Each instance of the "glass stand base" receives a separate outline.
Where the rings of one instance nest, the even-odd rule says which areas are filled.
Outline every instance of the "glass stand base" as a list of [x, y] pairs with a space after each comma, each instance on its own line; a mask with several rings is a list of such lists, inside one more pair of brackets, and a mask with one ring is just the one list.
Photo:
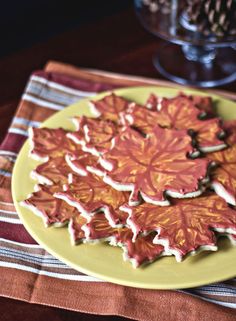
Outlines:
[[[227, 47], [214, 49], [214, 53], [211, 54], [212, 59], [205, 59], [205, 55], [203, 58], [203, 52], [204, 48], [199, 47], [199, 57], [195, 56], [196, 47], [192, 48], [189, 45], [187, 49], [186, 46], [181, 47], [181, 46], [170, 43], [163, 46], [154, 57], [153, 61], [156, 68], [163, 76], [177, 83], [200, 87], [214, 87], [229, 83], [236, 80], [236, 50], [230, 47]], [[189, 60], [192, 55], [191, 49], [193, 49], [194, 56], [194, 60]]]

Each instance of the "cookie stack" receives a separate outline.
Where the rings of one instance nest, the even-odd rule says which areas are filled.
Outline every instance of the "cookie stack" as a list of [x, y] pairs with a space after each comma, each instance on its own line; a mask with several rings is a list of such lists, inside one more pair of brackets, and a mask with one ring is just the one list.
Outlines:
[[95, 118], [76, 117], [72, 118], [76, 131], [70, 132], [63, 129], [30, 128], [30, 157], [40, 160], [41, 164], [32, 171], [31, 176], [36, 181], [35, 190], [21, 205], [27, 207], [43, 219], [45, 226], [61, 227], [67, 224], [72, 244], [102, 242], [122, 248], [124, 259], [131, 261], [134, 267], [152, 262], [161, 256], [174, 255], [177, 261], [181, 261], [187, 254], [194, 254], [202, 250], [217, 250], [217, 238], [222, 235], [228, 236], [232, 243], [236, 243], [236, 121], [223, 122], [215, 115], [211, 97], [189, 96], [182, 93], [172, 98], [165, 98], [150, 94], [145, 105], [141, 105], [111, 93], [99, 100], [91, 101], [89, 107]]

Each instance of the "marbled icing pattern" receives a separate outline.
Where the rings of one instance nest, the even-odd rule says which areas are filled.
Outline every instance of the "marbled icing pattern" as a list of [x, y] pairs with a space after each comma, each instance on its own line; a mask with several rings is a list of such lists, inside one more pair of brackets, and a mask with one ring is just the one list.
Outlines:
[[178, 262], [188, 253], [198, 250], [199, 248], [216, 250], [216, 242], [215, 231], [222, 233], [228, 232], [232, 234], [236, 234], [236, 210], [228, 207], [227, 203], [221, 198], [213, 193], [207, 193], [197, 198], [180, 200], [173, 200], [172, 205], [168, 207], [159, 207], [148, 203], [144, 203], [136, 207], [123, 206], [123, 209], [129, 213], [128, 224], [131, 228], [134, 234], [134, 241], [139, 234], [154, 231], [158, 232], [153, 243], [164, 245], [167, 253], [169, 252], [175, 255]]
[[[176, 97], [170, 98], [165, 98], [165, 100], [173, 100], [181, 98], [187, 99], [196, 107], [202, 111], [207, 113], [209, 115], [215, 115], [213, 102], [212, 97], [208, 96], [188, 95], [182, 92], [180, 92]], [[151, 93], [148, 98], [145, 104], [147, 108], [155, 111], [156, 110], [160, 110], [161, 108], [161, 103], [163, 99], [163, 98]]]
[[61, 186], [59, 185], [48, 186], [42, 185], [38, 185], [38, 191], [32, 193], [29, 198], [22, 202], [22, 205], [29, 208], [36, 214], [42, 217], [45, 224], [47, 226], [53, 225], [58, 226], [62, 226], [68, 224], [71, 218], [75, 217], [79, 214], [76, 208], [72, 207], [61, 199], [58, 199], [53, 196], [55, 193], [61, 190]]
[[119, 190], [128, 190], [132, 192], [130, 196], [130, 204], [137, 205], [140, 199], [140, 194], [145, 201], [159, 205], [169, 205], [166, 202], [166, 194], [176, 197], [187, 197], [198, 196], [190, 193], [200, 193], [199, 182], [206, 177], [209, 163], [208, 159], [191, 159], [186, 156], [194, 151], [191, 142], [191, 138], [187, 135], [186, 131], [163, 129], [158, 126], [153, 129], [153, 131], [145, 138], [136, 131], [129, 128], [114, 138], [114, 146], [100, 158], [100, 164], [105, 168], [104, 175], [104, 181]]
[[160, 110], [148, 110], [136, 104], [131, 104], [126, 112], [122, 113], [122, 122], [130, 125], [144, 133], [147, 134], [158, 124], [162, 127], [191, 130], [191, 134], [195, 136], [198, 148], [203, 152], [209, 152], [222, 149], [226, 147], [224, 143], [220, 138], [224, 133], [222, 128], [220, 118], [214, 118], [202, 120], [200, 119], [202, 112], [196, 107], [192, 101], [185, 97], [179, 96], [172, 99], [163, 98], [158, 104]]
[[99, 210], [105, 212], [107, 218], [112, 226], [115, 226], [121, 224], [125, 224], [126, 222], [127, 215], [123, 212], [119, 210], [119, 207], [125, 203], [128, 199], [128, 192], [119, 192], [104, 182], [101, 177], [97, 176], [93, 174], [90, 174], [86, 176], [79, 176], [75, 178], [73, 183], [68, 185], [66, 190], [55, 193], [54, 196], [64, 200], [70, 204], [76, 207], [83, 215], [87, 217], [95, 213]]
[[93, 100], [90, 102], [92, 111], [96, 116], [101, 116], [102, 119], [115, 122], [115, 123], [119, 123], [120, 121], [119, 113], [126, 110], [130, 102], [124, 98], [113, 93], [111, 93], [99, 100]]
[[[224, 125], [227, 131], [228, 135], [226, 142], [228, 144], [228, 148], [217, 152], [211, 153], [207, 155], [208, 159], [217, 163], [218, 165], [212, 173], [213, 188], [215, 188], [216, 193], [220, 193], [219, 195], [226, 199], [230, 203], [233, 205], [236, 205], [236, 122], [231, 121], [228, 125], [226, 121]], [[221, 194], [219, 189], [220, 185], [226, 190]], [[227, 193], [229, 194], [227, 198]]]
[[125, 227], [119, 228], [112, 228], [107, 221], [103, 213], [99, 213], [94, 215], [88, 223], [83, 226], [86, 235], [86, 239], [88, 242], [100, 240], [105, 240], [110, 241], [112, 245], [117, 245], [122, 247], [124, 252], [123, 256], [125, 260], [131, 261], [134, 267], [137, 267], [144, 263], [149, 263], [153, 261], [160, 256], [164, 254], [164, 249], [162, 245], [157, 244], [153, 244], [154, 234], [150, 234], [146, 236], [141, 236], [132, 241], [132, 232], [129, 228]]
[[78, 130], [74, 132], [68, 133], [67, 137], [74, 141], [76, 143], [81, 145], [84, 150], [98, 156], [106, 151], [110, 149], [112, 140], [114, 136], [118, 134], [121, 129], [118, 125], [110, 121], [97, 118], [93, 119], [93, 118], [82, 117], [76, 120], [78, 126]]
[[30, 132], [29, 135], [31, 148], [30, 152], [30, 156], [41, 160], [46, 161], [49, 157], [53, 158], [62, 156], [69, 152], [73, 152], [81, 148], [66, 136], [68, 132], [61, 128], [54, 129], [46, 128], [30, 128]]

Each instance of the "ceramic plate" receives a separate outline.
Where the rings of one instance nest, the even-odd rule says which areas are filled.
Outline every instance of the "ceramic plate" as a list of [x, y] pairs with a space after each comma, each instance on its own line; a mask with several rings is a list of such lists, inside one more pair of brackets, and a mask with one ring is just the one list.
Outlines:
[[[123, 285], [151, 289], [167, 289], [186, 288], [198, 286], [228, 279], [236, 275], [236, 247], [233, 247], [227, 239], [221, 239], [219, 243], [219, 252], [203, 252], [195, 256], [187, 257], [182, 263], [177, 263], [174, 257], [164, 257], [145, 267], [134, 269], [130, 263], [123, 261], [121, 249], [103, 244], [90, 245], [86, 244], [75, 246], [71, 245], [67, 228], [44, 227], [42, 220], [27, 209], [20, 206], [18, 202], [26, 198], [29, 193], [33, 191], [34, 181], [30, 179], [30, 171], [37, 166], [37, 162], [28, 157], [29, 149], [28, 140], [21, 150], [18, 157], [13, 171], [12, 190], [15, 205], [18, 213], [24, 225], [33, 238], [50, 253], [59, 259], [77, 270], [104, 280]], [[69, 118], [76, 115], [82, 115], [91, 116], [88, 107], [88, 100], [86, 99], [78, 102], [55, 114], [42, 124], [43, 127], [48, 127], [53, 128], [62, 127], [69, 130], [74, 130], [73, 126]], [[125, 89], [116, 90], [115, 93], [138, 103], [144, 103], [151, 92], [155, 93], [162, 96], [170, 97], [179, 93], [176, 89], [152, 87], [138, 87]], [[225, 119], [236, 119], [236, 104], [232, 102], [213, 95], [213, 97], [217, 102], [217, 112]], [[187, 93], [203, 94], [199, 92], [189, 91], [184, 91]], [[99, 100], [105, 93], [95, 96]]]

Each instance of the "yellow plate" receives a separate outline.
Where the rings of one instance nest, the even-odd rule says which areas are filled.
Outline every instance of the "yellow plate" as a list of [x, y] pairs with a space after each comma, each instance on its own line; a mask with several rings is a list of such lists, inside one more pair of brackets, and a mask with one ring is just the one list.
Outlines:
[[[122, 250], [114, 247], [103, 244], [90, 245], [86, 244], [75, 246], [70, 245], [69, 234], [66, 228], [57, 228], [51, 227], [47, 229], [43, 225], [42, 220], [27, 209], [20, 206], [18, 202], [26, 198], [29, 193], [33, 191], [33, 187], [35, 182], [30, 179], [30, 171], [36, 166], [37, 162], [28, 157], [29, 145], [28, 140], [20, 152], [13, 171], [12, 190], [14, 202], [18, 213], [25, 227], [35, 240], [54, 256], [76, 269], [87, 274], [115, 283], [130, 286], [151, 289], [170, 289], [194, 287], [228, 279], [236, 275], [236, 247], [233, 247], [228, 240], [220, 240], [219, 248], [219, 252], [204, 252], [194, 256], [186, 258], [182, 263], [177, 263], [174, 257], [165, 257], [160, 259], [146, 267], [134, 269], [129, 262], [124, 262], [122, 258]], [[62, 127], [66, 129], [73, 130], [73, 126], [69, 120], [70, 116], [81, 115], [91, 116], [87, 104], [88, 100], [85, 99], [55, 114], [42, 124], [42, 126], [53, 128]], [[176, 89], [152, 87], [141, 87], [117, 90], [117, 94], [140, 103], [144, 103], [146, 99], [151, 92], [164, 96], [172, 96], [178, 93]], [[232, 119], [236, 118], [236, 104], [216, 96], [212, 96], [217, 102], [217, 112], [225, 119]], [[105, 94], [99, 94], [96, 98], [100, 98]], [[186, 91], [186, 93], [194, 93], [194, 91]], [[195, 94], [205, 95], [199, 92], [195, 92]]]

